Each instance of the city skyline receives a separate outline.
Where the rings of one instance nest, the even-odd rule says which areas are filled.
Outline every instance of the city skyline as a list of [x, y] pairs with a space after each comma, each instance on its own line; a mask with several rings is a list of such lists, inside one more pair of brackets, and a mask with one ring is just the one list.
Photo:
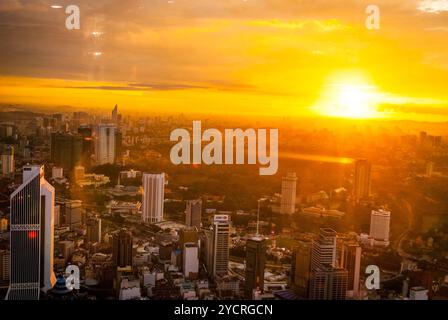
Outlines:
[[[217, 303], [228, 313], [274, 306], [274, 300], [290, 300], [299, 309], [302, 300], [448, 300], [448, 93], [446, 89], [448, 44], [448, 0], [379, 0], [373, 4], [358, 0], [216, 0], [198, 1], [182, 0], [78, 1], [12, 0], [0, 1], [0, 300], [106, 301], [127, 300], [156, 302], [164, 300], [178, 301], [175, 310], [160, 308], [175, 315], [209, 315], [218, 312]], [[191, 302], [200, 300], [201, 308], [190, 308]]]

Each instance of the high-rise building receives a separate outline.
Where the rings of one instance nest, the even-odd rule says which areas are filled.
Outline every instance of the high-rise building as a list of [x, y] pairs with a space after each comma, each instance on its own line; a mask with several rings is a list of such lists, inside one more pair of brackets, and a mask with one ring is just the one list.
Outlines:
[[190, 200], [186, 201], [186, 220], [185, 224], [190, 227], [195, 227], [200, 228], [201, 224], [202, 210], [202, 202], [201, 198], [196, 200]]
[[357, 201], [369, 198], [371, 190], [371, 164], [368, 160], [364, 159], [359, 159], [355, 161], [355, 167], [354, 184], [353, 195], [355, 200]]
[[198, 275], [199, 269], [199, 249], [197, 243], [185, 243], [183, 247], [183, 268], [184, 276], [190, 279], [196, 279]]
[[311, 266], [311, 270], [314, 271], [319, 268], [323, 266], [329, 266], [336, 267], [336, 253], [337, 233], [333, 229], [327, 228], [321, 228], [318, 239], [313, 242], [312, 255]]
[[100, 124], [96, 130], [96, 144], [95, 149], [96, 161], [98, 165], [107, 164], [112, 164], [115, 162], [116, 148], [116, 129], [115, 125], [109, 124]]
[[311, 267], [309, 293], [310, 299], [335, 300], [341, 300], [346, 298], [347, 290], [348, 273], [347, 270], [337, 267], [337, 234], [333, 229], [327, 228], [321, 228], [318, 239], [313, 241], [311, 257]]
[[15, 168], [14, 163], [14, 147], [10, 145], [7, 145], [3, 147], [3, 148], [0, 159], [1, 161], [1, 174], [4, 176], [9, 177], [13, 177]]
[[11, 252], [10, 267], [10, 284], [7, 296], [8, 300], [38, 300], [41, 290], [46, 291], [52, 288], [56, 280], [53, 270], [54, 242], [54, 205], [55, 189], [44, 179], [44, 166], [24, 166], [23, 171], [23, 183], [11, 194], [10, 201], [11, 210], [10, 233], [10, 248]]
[[62, 179], [63, 177], [63, 168], [61, 167], [56, 167], [56, 166], [52, 168], [52, 179]]
[[179, 232], [179, 240], [180, 248], [184, 248], [182, 247], [187, 243], [195, 243], [197, 244], [199, 239], [198, 234], [198, 229], [195, 227], [186, 227], [188, 228], [180, 229]]
[[75, 245], [74, 241], [66, 240], [62, 240], [64, 241], [58, 241], [55, 246], [58, 254], [67, 262], [71, 258], [73, 254], [75, 249]]
[[82, 150], [82, 136], [76, 134], [57, 132], [51, 134], [51, 160], [56, 166], [60, 166], [69, 171], [79, 164], [81, 160]]
[[245, 282], [245, 294], [246, 298], [251, 299], [254, 290], [257, 289], [262, 292], [264, 291], [264, 278], [266, 255], [267, 246], [266, 245], [266, 240], [260, 236], [255, 236], [248, 239], [246, 243], [246, 259]]
[[387, 246], [389, 242], [390, 222], [390, 218], [391, 214], [390, 211], [383, 209], [377, 210], [372, 210], [371, 216], [370, 229], [370, 238], [374, 239], [375, 241], [383, 243]]
[[230, 224], [230, 219], [229, 215], [220, 215], [216, 214], [213, 219], [213, 250], [212, 275], [215, 276], [219, 275], [220, 276], [228, 274], [229, 250]]
[[202, 259], [205, 263], [206, 268], [208, 273], [210, 274], [213, 272], [214, 246], [214, 233], [213, 228], [209, 228], [211, 229], [203, 229], [203, 231], [201, 239], [201, 253]]
[[122, 229], [113, 235], [113, 258], [115, 263], [117, 267], [123, 267], [132, 266], [132, 258], [133, 240], [132, 233], [126, 229]]
[[81, 126], [78, 128], [78, 132], [82, 137], [82, 150], [81, 163], [83, 166], [90, 167], [91, 163], [91, 157], [94, 153], [94, 142], [92, 128], [89, 126]]
[[55, 204], [59, 205], [60, 224], [70, 227], [70, 231], [77, 227], [81, 226], [83, 219], [84, 210], [82, 206], [82, 201], [80, 200], [57, 199]]
[[143, 190], [142, 203], [143, 201], [142, 210], [142, 218], [143, 222], [156, 223], [163, 221], [164, 198], [165, 173], [157, 174], [149, 174], [145, 173], [143, 176]]
[[8, 284], [10, 279], [10, 269], [9, 271], [10, 263], [10, 252], [7, 250], [0, 250], [0, 286], [2, 286]]
[[296, 192], [296, 188], [297, 180], [296, 173], [290, 172], [286, 176], [282, 178], [281, 203], [281, 213], [286, 214], [292, 214], [295, 212]]
[[54, 225], [56, 226], [60, 226], [61, 222], [60, 211], [60, 205], [55, 205], [54, 208]]
[[361, 259], [361, 255], [362, 249], [358, 244], [352, 243], [342, 243], [341, 248], [340, 267], [348, 271], [348, 275], [347, 284], [348, 295], [355, 299], [359, 298], [360, 280]]
[[91, 243], [95, 243], [96, 242], [100, 243], [101, 241], [101, 219], [98, 217], [92, 217], [87, 220], [87, 241]]
[[121, 132], [122, 131], [117, 130], [115, 134], [115, 162], [120, 163], [121, 163], [122, 159], [122, 152], [123, 136]]
[[309, 298], [313, 300], [345, 300], [347, 292], [347, 284], [348, 274], [347, 270], [340, 268], [335, 268], [330, 265], [323, 265], [316, 270], [312, 272], [310, 284], [310, 291]]
[[300, 241], [296, 247], [294, 248], [292, 257], [291, 276], [290, 283], [291, 287], [299, 297], [308, 298], [309, 294], [309, 289], [311, 273], [312, 242], [313, 241]]
[[116, 123], [118, 119], [118, 106], [117, 103], [114, 107], [114, 108], [111, 113], [111, 118], [114, 123]]

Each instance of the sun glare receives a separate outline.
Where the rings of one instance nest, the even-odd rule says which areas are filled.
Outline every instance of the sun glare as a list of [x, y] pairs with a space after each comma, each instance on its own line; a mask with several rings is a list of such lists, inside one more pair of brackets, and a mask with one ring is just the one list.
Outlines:
[[321, 98], [314, 108], [318, 114], [326, 116], [360, 119], [381, 117], [380, 113], [376, 109], [379, 95], [375, 87], [371, 85], [364, 79], [360, 77], [340, 76], [329, 82], [324, 88]]
[[371, 100], [370, 93], [365, 90], [362, 86], [348, 85], [343, 84], [339, 89], [337, 105], [335, 110], [337, 114], [347, 117], [354, 118], [365, 118], [373, 116], [375, 113], [371, 106], [372, 102]]

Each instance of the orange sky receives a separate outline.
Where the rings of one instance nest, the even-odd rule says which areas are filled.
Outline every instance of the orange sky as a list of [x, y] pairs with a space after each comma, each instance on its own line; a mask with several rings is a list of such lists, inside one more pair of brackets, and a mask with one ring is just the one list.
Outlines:
[[286, 0], [221, 0], [199, 1], [177, 0], [172, 2], [136, 0], [128, 1], [70, 1], [81, 8], [81, 31], [65, 30], [65, 15], [63, 9], [50, 9], [49, 1], [37, 0], [24, 3], [14, 0], [0, 3], [0, 104], [52, 106], [70, 106], [74, 109], [109, 109], [118, 102], [122, 111], [159, 112], [201, 112], [227, 114], [306, 116], [313, 115], [359, 117], [372, 117], [437, 121], [448, 119], [448, 40], [448, 0], [376, 0], [381, 10], [381, 29], [373, 31], [365, 28], [365, 8], [370, 2], [356, 0], [308, 1]]

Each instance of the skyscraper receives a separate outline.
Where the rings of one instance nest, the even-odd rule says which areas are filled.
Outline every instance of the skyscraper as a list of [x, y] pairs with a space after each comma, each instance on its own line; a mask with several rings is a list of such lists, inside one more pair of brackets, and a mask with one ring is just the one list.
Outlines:
[[62, 167], [68, 171], [72, 170], [75, 166], [79, 164], [81, 160], [83, 144], [82, 136], [80, 135], [60, 132], [56, 132], [51, 134], [51, 161], [57, 166]]
[[348, 274], [347, 270], [340, 268], [335, 268], [329, 265], [324, 265], [312, 272], [312, 275], [310, 285], [310, 293], [309, 298], [313, 300], [345, 300], [347, 292], [347, 284]]
[[370, 238], [374, 239], [375, 241], [380, 242], [386, 245], [390, 244], [389, 243], [390, 221], [391, 212], [384, 209], [377, 210], [372, 210], [371, 216], [370, 231]]
[[309, 288], [311, 273], [312, 241], [300, 241], [293, 251], [292, 260], [291, 273], [291, 277], [290, 281], [291, 287], [299, 297], [308, 298], [309, 294]]
[[143, 222], [155, 223], [163, 221], [164, 198], [165, 173], [157, 174], [149, 174], [145, 173], [143, 176], [142, 214], [142, 218]]
[[341, 248], [340, 267], [344, 269], [348, 272], [347, 286], [348, 294], [354, 298], [359, 298], [360, 280], [361, 258], [361, 253], [362, 249], [358, 244], [352, 243], [342, 243]]
[[333, 229], [327, 228], [320, 228], [319, 238], [313, 242], [312, 255], [311, 266], [311, 270], [314, 271], [319, 268], [325, 265], [326, 266], [331, 265], [329, 266], [336, 267], [336, 238], [337, 234]]
[[355, 167], [354, 186], [353, 195], [356, 202], [360, 200], [369, 198], [371, 190], [371, 164], [368, 160], [364, 159], [358, 159], [355, 163]]
[[113, 109], [111, 113], [111, 117], [113, 122], [116, 123], [118, 119], [118, 105], [116, 104]]
[[115, 125], [109, 124], [100, 124], [96, 129], [96, 144], [95, 148], [96, 162], [100, 165], [110, 163], [108, 164], [112, 164], [115, 162], [116, 148], [116, 129]]
[[265, 239], [260, 236], [255, 236], [248, 239], [246, 243], [246, 259], [245, 282], [245, 294], [246, 298], [251, 299], [252, 297], [253, 290], [258, 288], [262, 293], [264, 290], [264, 274], [265, 270], [266, 250], [267, 248]]
[[325, 300], [341, 300], [346, 298], [347, 290], [348, 273], [347, 270], [337, 267], [337, 234], [333, 229], [327, 228], [321, 228], [318, 239], [314, 241], [313, 240], [311, 262], [311, 272], [309, 292], [310, 299]]
[[213, 276], [222, 276], [228, 274], [229, 248], [230, 224], [230, 217], [227, 215], [220, 215], [216, 214], [213, 219], [213, 249], [212, 253], [213, 255], [212, 268], [211, 272]]
[[201, 224], [202, 204], [202, 200], [200, 199], [196, 199], [198, 200], [188, 200], [186, 203], [186, 220], [185, 224], [190, 227], [195, 227], [200, 228]]
[[56, 280], [53, 270], [54, 240], [54, 205], [55, 189], [44, 179], [44, 166], [25, 166], [23, 170], [23, 183], [11, 195], [10, 200], [11, 212], [10, 231], [10, 247], [11, 253], [10, 266], [10, 284], [7, 296], [8, 300], [38, 300], [41, 290], [46, 291], [52, 288]]
[[185, 243], [182, 249], [183, 249], [183, 270], [185, 277], [189, 278], [190, 279], [196, 279], [198, 275], [199, 267], [199, 251], [197, 243]]
[[132, 233], [126, 229], [122, 229], [113, 235], [113, 258], [115, 263], [117, 267], [123, 267], [132, 266], [132, 256], [133, 240]]
[[295, 212], [296, 192], [296, 186], [297, 180], [296, 173], [290, 172], [286, 176], [282, 178], [281, 204], [281, 213], [286, 214], [292, 214]]
[[101, 219], [97, 217], [92, 217], [87, 220], [87, 241], [91, 243], [97, 242], [100, 243], [101, 241]]
[[78, 128], [78, 134], [80, 134], [82, 138], [82, 149], [81, 164], [84, 166], [90, 167], [91, 163], [91, 157], [94, 152], [94, 147], [92, 129], [90, 126], [87, 126], [83, 125]]
[[195, 227], [188, 227], [179, 230], [179, 242], [181, 249], [187, 243], [196, 243], [197, 245], [199, 238], [198, 233], [198, 229]]
[[14, 147], [11, 145], [8, 145], [4, 146], [2, 151], [0, 161], [1, 159], [1, 175], [9, 177], [13, 177], [15, 168], [14, 163]]
[[86, 212], [83, 208], [81, 200], [73, 200], [63, 199], [57, 198], [56, 203], [59, 207], [60, 223], [66, 226], [69, 226], [70, 230], [74, 230], [77, 227], [81, 226], [83, 219], [83, 214]]

